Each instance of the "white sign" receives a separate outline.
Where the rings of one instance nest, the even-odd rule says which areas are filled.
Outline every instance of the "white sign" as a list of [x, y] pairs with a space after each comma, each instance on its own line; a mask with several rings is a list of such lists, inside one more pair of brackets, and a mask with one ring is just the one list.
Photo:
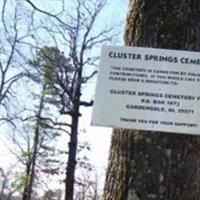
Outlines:
[[103, 46], [101, 55], [100, 66], [97, 83], [95, 100], [92, 119], [92, 125], [145, 130], [185, 133], [192, 134], [200, 134], [200, 53], [196, 52], [168, 50], [160, 49], [132, 47]]

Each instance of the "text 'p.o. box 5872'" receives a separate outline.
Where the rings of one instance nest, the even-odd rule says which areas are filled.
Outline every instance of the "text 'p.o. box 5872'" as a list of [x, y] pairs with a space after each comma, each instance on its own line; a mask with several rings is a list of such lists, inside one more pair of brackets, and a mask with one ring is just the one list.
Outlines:
[[94, 106], [92, 120], [92, 125], [101, 126], [135, 129], [140, 130], [161, 131], [179, 133], [200, 134], [200, 53], [196, 52], [169, 50], [148, 48], [133, 47], [103, 46], [101, 54], [100, 67], [98, 76]]

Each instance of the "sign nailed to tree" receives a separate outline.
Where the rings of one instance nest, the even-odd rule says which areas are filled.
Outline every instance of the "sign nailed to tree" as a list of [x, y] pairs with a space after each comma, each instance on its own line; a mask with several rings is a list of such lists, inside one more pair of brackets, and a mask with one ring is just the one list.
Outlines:
[[92, 119], [92, 125], [145, 130], [196, 134], [200, 134], [200, 53], [194, 52], [134, 47], [103, 46], [101, 55], [100, 66], [98, 77], [94, 107]]

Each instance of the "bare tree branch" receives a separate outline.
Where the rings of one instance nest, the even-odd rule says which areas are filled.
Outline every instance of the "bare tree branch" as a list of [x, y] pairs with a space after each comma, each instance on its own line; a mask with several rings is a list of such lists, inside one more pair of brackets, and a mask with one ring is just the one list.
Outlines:
[[68, 24], [63, 21], [56, 15], [50, 13], [39, 8], [34, 5], [36, 4], [34, 4], [29, 0], [24, 0], [29, 4], [30, 4], [33, 8], [39, 12], [51, 17], [55, 19], [63, 25], [68, 29], [73, 29], [73, 27], [68, 25]]

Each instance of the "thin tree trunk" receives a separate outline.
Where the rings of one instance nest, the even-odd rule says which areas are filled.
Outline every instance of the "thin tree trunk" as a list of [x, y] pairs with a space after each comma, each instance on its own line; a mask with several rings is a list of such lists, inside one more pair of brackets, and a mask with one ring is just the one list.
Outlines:
[[40, 117], [41, 117], [44, 106], [44, 100], [46, 88], [46, 87], [45, 83], [42, 90], [41, 97], [39, 107], [39, 109], [37, 115], [36, 125], [35, 129], [34, 142], [33, 146], [32, 161], [31, 169], [30, 180], [29, 185], [28, 198], [27, 200], [31, 200], [32, 193], [34, 181], [35, 179], [35, 169], [38, 152], [38, 150], [40, 139], [40, 124], [41, 120]]
[[1, 175], [2, 177], [2, 181], [0, 191], [0, 199], [3, 199], [5, 196], [5, 192], [8, 180], [6, 174], [5, 175], [3, 169], [0, 168]]
[[28, 199], [29, 193], [28, 195], [29, 191], [29, 184], [31, 169], [31, 162], [29, 159], [26, 164], [26, 180], [22, 196], [22, 200], [28, 200]]
[[[105, 186], [104, 189], [104, 199], [108, 200], [200, 200], [200, 136], [183, 135], [170, 133], [157, 133], [153, 132], [116, 129], [113, 134]], [[129, 9], [125, 33], [125, 39], [126, 45], [133, 46], [138, 46], [199, 51], [200, 47], [200, 1], [196, 0], [170, 0], [130, 0]]]
[[41, 117], [44, 105], [44, 93], [46, 89], [46, 85], [44, 85], [41, 93], [42, 95], [40, 99], [39, 109], [38, 110], [36, 122], [35, 129], [34, 137], [33, 150], [30, 160], [28, 168], [29, 170], [28, 169], [26, 176], [27, 174], [28, 180], [27, 178], [27, 183], [24, 190], [23, 195], [23, 196], [22, 200], [31, 200], [32, 193], [34, 180], [35, 178], [35, 168], [37, 156], [39, 143], [40, 139], [39, 140], [40, 134], [40, 117]]

